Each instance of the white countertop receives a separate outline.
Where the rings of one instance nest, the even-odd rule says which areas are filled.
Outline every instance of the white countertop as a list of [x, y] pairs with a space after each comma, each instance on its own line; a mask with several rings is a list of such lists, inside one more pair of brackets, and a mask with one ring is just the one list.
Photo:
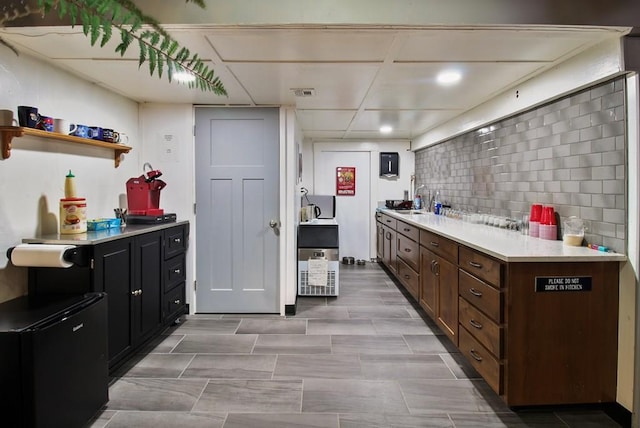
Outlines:
[[433, 232], [506, 262], [559, 262], [626, 261], [627, 257], [623, 254], [594, 250], [587, 247], [579, 247], [565, 246], [561, 240], [553, 241], [523, 235], [519, 232], [483, 225], [470, 223], [455, 219], [435, 215], [429, 212], [417, 214], [400, 213], [382, 207], [379, 211], [397, 219]]

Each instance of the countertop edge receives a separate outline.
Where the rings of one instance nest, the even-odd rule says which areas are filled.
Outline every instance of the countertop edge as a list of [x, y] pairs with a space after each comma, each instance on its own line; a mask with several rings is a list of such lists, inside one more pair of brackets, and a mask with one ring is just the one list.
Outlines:
[[151, 232], [158, 231], [181, 225], [189, 224], [189, 220], [183, 220], [169, 223], [153, 224], [149, 225], [141, 224], [130, 224], [125, 226], [123, 230], [116, 231], [108, 229], [97, 231], [88, 231], [84, 233], [64, 235], [56, 234], [37, 236], [30, 238], [23, 238], [21, 243], [30, 244], [49, 244], [72, 245], [92, 245], [99, 244], [135, 236]]
[[[421, 216], [435, 216], [430, 213], [414, 214], [401, 214], [387, 208], [378, 208], [378, 211], [401, 221], [407, 222], [420, 228], [437, 234], [473, 249], [505, 262], [524, 262], [528, 263], [543, 262], [607, 262], [611, 261], [622, 262], [628, 261], [626, 255], [618, 253], [608, 252], [604, 252], [583, 248], [591, 253], [590, 254], [570, 255], [564, 255], [550, 254], [546, 255], [528, 254], [509, 255], [490, 248], [477, 242], [470, 241], [458, 235], [452, 234], [432, 225], [428, 225], [418, 220], [420, 218], [429, 219]], [[550, 245], [557, 245], [560, 249], [563, 245], [562, 241], [546, 241], [545, 244]], [[528, 240], [537, 240], [540, 238], [527, 237], [519, 235], [514, 235], [515, 239]], [[461, 220], [439, 217], [447, 221], [458, 222], [461, 224], [471, 224], [469, 223], [463, 223]], [[473, 225], [479, 227], [485, 227], [491, 231], [491, 226]]]

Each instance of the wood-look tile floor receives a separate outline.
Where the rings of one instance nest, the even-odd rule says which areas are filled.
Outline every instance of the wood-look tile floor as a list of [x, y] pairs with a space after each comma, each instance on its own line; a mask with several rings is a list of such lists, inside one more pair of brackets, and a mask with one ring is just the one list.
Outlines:
[[296, 316], [254, 315], [188, 315], [179, 326], [172, 327], [117, 372], [110, 385], [110, 400], [90, 427], [211, 428], [300, 427], [336, 428], [375, 427], [506, 427], [557, 428], [620, 427], [605, 412], [595, 409], [540, 409], [514, 413], [494, 393], [420, 309], [376, 263], [368, 263], [364, 266], [340, 266], [339, 297], [299, 297]]

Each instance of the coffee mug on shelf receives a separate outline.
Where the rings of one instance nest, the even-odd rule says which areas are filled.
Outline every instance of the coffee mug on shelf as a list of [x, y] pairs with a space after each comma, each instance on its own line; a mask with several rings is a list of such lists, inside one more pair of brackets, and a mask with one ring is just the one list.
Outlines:
[[89, 138], [97, 140], [102, 140], [103, 138], [103, 128], [96, 126], [91, 126], [93, 127], [89, 127], [88, 135], [88, 139]]
[[38, 122], [39, 118], [38, 110], [36, 107], [26, 106], [18, 106], [18, 119], [20, 126], [24, 127], [35, 128]]
[[54, 121], [52, 117], [44, 116], [39, 115], [38, 121], [36, 125], [36, 129], [44, 130], [45, 131], [49, 132], [53, 132], [54, 125]]
[[85, 125], [79, 124], [71, 124], [70, 127], [70, 135], [76, 136], [82, 138], [88, 138], [89, 132], [89, 127]]
[[59, 118], [55, 118], [53, 121], [53, 131], [57, 133], [65, 134], [66, 135], [71, 134], [70, 129], [70, 124], [67, 120]]
[[119, 132], [121, 133], [117, 133], [117, 140], [113, 142], [118, 143], [128, 144], [129, 142], [129, 138], [127, 134], [123, 133]]
[[0, 111], [0, 126], [18, 126], [18, 122], [14, 117], [13, 111], [4, 109]]

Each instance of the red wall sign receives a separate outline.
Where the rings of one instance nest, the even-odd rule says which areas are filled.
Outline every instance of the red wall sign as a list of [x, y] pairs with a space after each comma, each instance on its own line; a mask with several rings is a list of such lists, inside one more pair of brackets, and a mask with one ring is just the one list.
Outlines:
[[356, 176], [356, 167], [337, 167], [336, 170], [337, 175], [336, 178], [336, 195], [341, 196], [355, 196]]

